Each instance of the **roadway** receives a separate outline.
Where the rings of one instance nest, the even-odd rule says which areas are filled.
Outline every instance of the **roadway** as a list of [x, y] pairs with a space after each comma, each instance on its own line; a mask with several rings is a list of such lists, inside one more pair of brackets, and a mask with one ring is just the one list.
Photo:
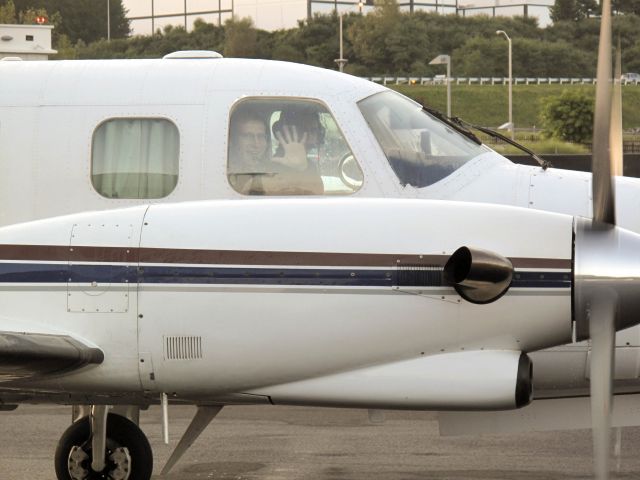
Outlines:
[[[439, 437], [434, 413], [386, 412], [384, 424], [370, 424], [366, 411], [265, 406], [261, 407], [226, 407], [176, 466], [166, 480], [193, 480], [202, 479], [225, 480], [414, 480], [420, 479], [445, 480], [536, 480], [589, 478], [591, 465], [591, 438], [588, 430], [562, 432], [450, 437]], [[17, 411], [0, 413], [0, 479], [5, 480], [55, 480], [52, 460], [58, 438], [70, 421], [70, 409], [47, 406], [22, 406]], [[190, 420], [192, 407], [170, 407], [170, 447], [161, 443], [160, 409], [154, 408], [141, 414], [141, 425], [154, 447], [156, 479], [162, 466]], [[640, 479], [640, 427], [623, 429], [620, 472], [612, 478]]]

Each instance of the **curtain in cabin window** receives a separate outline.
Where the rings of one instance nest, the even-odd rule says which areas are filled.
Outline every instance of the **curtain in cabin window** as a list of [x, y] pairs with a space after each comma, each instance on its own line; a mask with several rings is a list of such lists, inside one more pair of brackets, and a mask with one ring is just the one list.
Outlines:
[[179, 164], [179, 135], [177, 127], [167, 119], [137, 118], [116, 118], [102, 123], [94, 133], [92, 147], [92, 183], [99, 193], [108, 198], [133, 199], [149, 199], [165, 197], [173, 191], [177, 183]]

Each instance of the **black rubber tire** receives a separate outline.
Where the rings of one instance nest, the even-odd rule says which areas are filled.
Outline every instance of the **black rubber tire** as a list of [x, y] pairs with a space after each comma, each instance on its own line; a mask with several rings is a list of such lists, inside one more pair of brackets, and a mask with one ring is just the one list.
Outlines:
[[[126, 418], [116, 414], [108, 414], [107, 423], [107, 443], [111, 440], [117, 444], [128, 449], [131, 460], [131, 472], [128, 480], [149, 480], [151, 476], [153, 467], [153, 457], [151, 448], [145, 435], [137, 425]], [[71, 449], [75, 446], [81, 446], [89, 441], [87, 452], [90, 456], [90, 424], [89, 417], [84, 417], [71, 425], [62, 435], [55, 452], [55, 471], [58, 480], [71, 480], [68, 468], [68, 460]], [[105, 478], [98, 474], [90, 475], [89, 478]]]

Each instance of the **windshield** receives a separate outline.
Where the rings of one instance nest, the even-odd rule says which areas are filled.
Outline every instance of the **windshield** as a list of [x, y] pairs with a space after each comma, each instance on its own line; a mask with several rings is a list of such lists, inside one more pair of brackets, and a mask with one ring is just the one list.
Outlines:
[[359, 107], [385, 154], [392, 168], [403, 185], [411, 185], [419, 188], [428, 186], [444, 178], [473, 158], [489, 150], [457, 132], [422, 109], [418, 104], [395, 92], [389, 91], [373, 95], [359, 102]]

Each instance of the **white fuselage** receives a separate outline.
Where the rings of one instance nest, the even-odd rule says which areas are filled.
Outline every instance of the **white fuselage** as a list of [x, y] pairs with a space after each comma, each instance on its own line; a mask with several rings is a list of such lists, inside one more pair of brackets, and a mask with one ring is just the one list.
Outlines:
[[[30, 381], [31, 388], [130, 395], [143, 391], [172, 393], [177, 398], [222, 398], [230, 394], [274, 395], [268, 387], [368, 368], [435, 357], [488, 351], [487, 365], [518, 365], [493, 357], [493, 351], [527, 352], [570, 341], [572, 328], [570, 274], [573, 226], [569, 216], [491, 206], [439, 201], [355, 199], [311, 200], [279, 200], [190, 202], [75, 215], [0, 229], [0, 253], [15, 259], [4, 265], [0, 300], [4, 327], [44, 333], [71, 332], [85, 344], [99, 346], [105, 353], [104, 364], [58, 378]], [[438, 270], [466, 238], [473, 238], [475, 247], [503, 253], [514, 263], [515, 279], [507, 294], [494, 304], [477, 305], [462, 301], [452, 288], [441, 283], [439, 275], [417, 282], [410, 273]], [[412, 408], [452, 408], [432, 392], [423, 400], [413, 398]], [[401, 409], [408, 396], [398, 389], [399, 398], [380, 403]], [[471, 377], [489, 386], [490, 371], [481, 374], [468, 372]], [[343, 392], [342, 405], [349, 403], [340, 382], [333, 381], [332, 393]], [[413, 369], [434, 368], [442, 378], [443, 362], [426, 367], [431, 360]], [[509, 407], [503, 400], [486, 408]], [[415, 377], [395, 381], [415, 385]], [[473, 406], [475, 397], [469, 395], [467, 407]], [[533, 242], [514, 241], [520, 235]], [[479, 367], [487, 356], [472, 363]], [[514, 380], [515, 370], [505, 376]], [[446, 381], [455, 384], [456, 374]]]

